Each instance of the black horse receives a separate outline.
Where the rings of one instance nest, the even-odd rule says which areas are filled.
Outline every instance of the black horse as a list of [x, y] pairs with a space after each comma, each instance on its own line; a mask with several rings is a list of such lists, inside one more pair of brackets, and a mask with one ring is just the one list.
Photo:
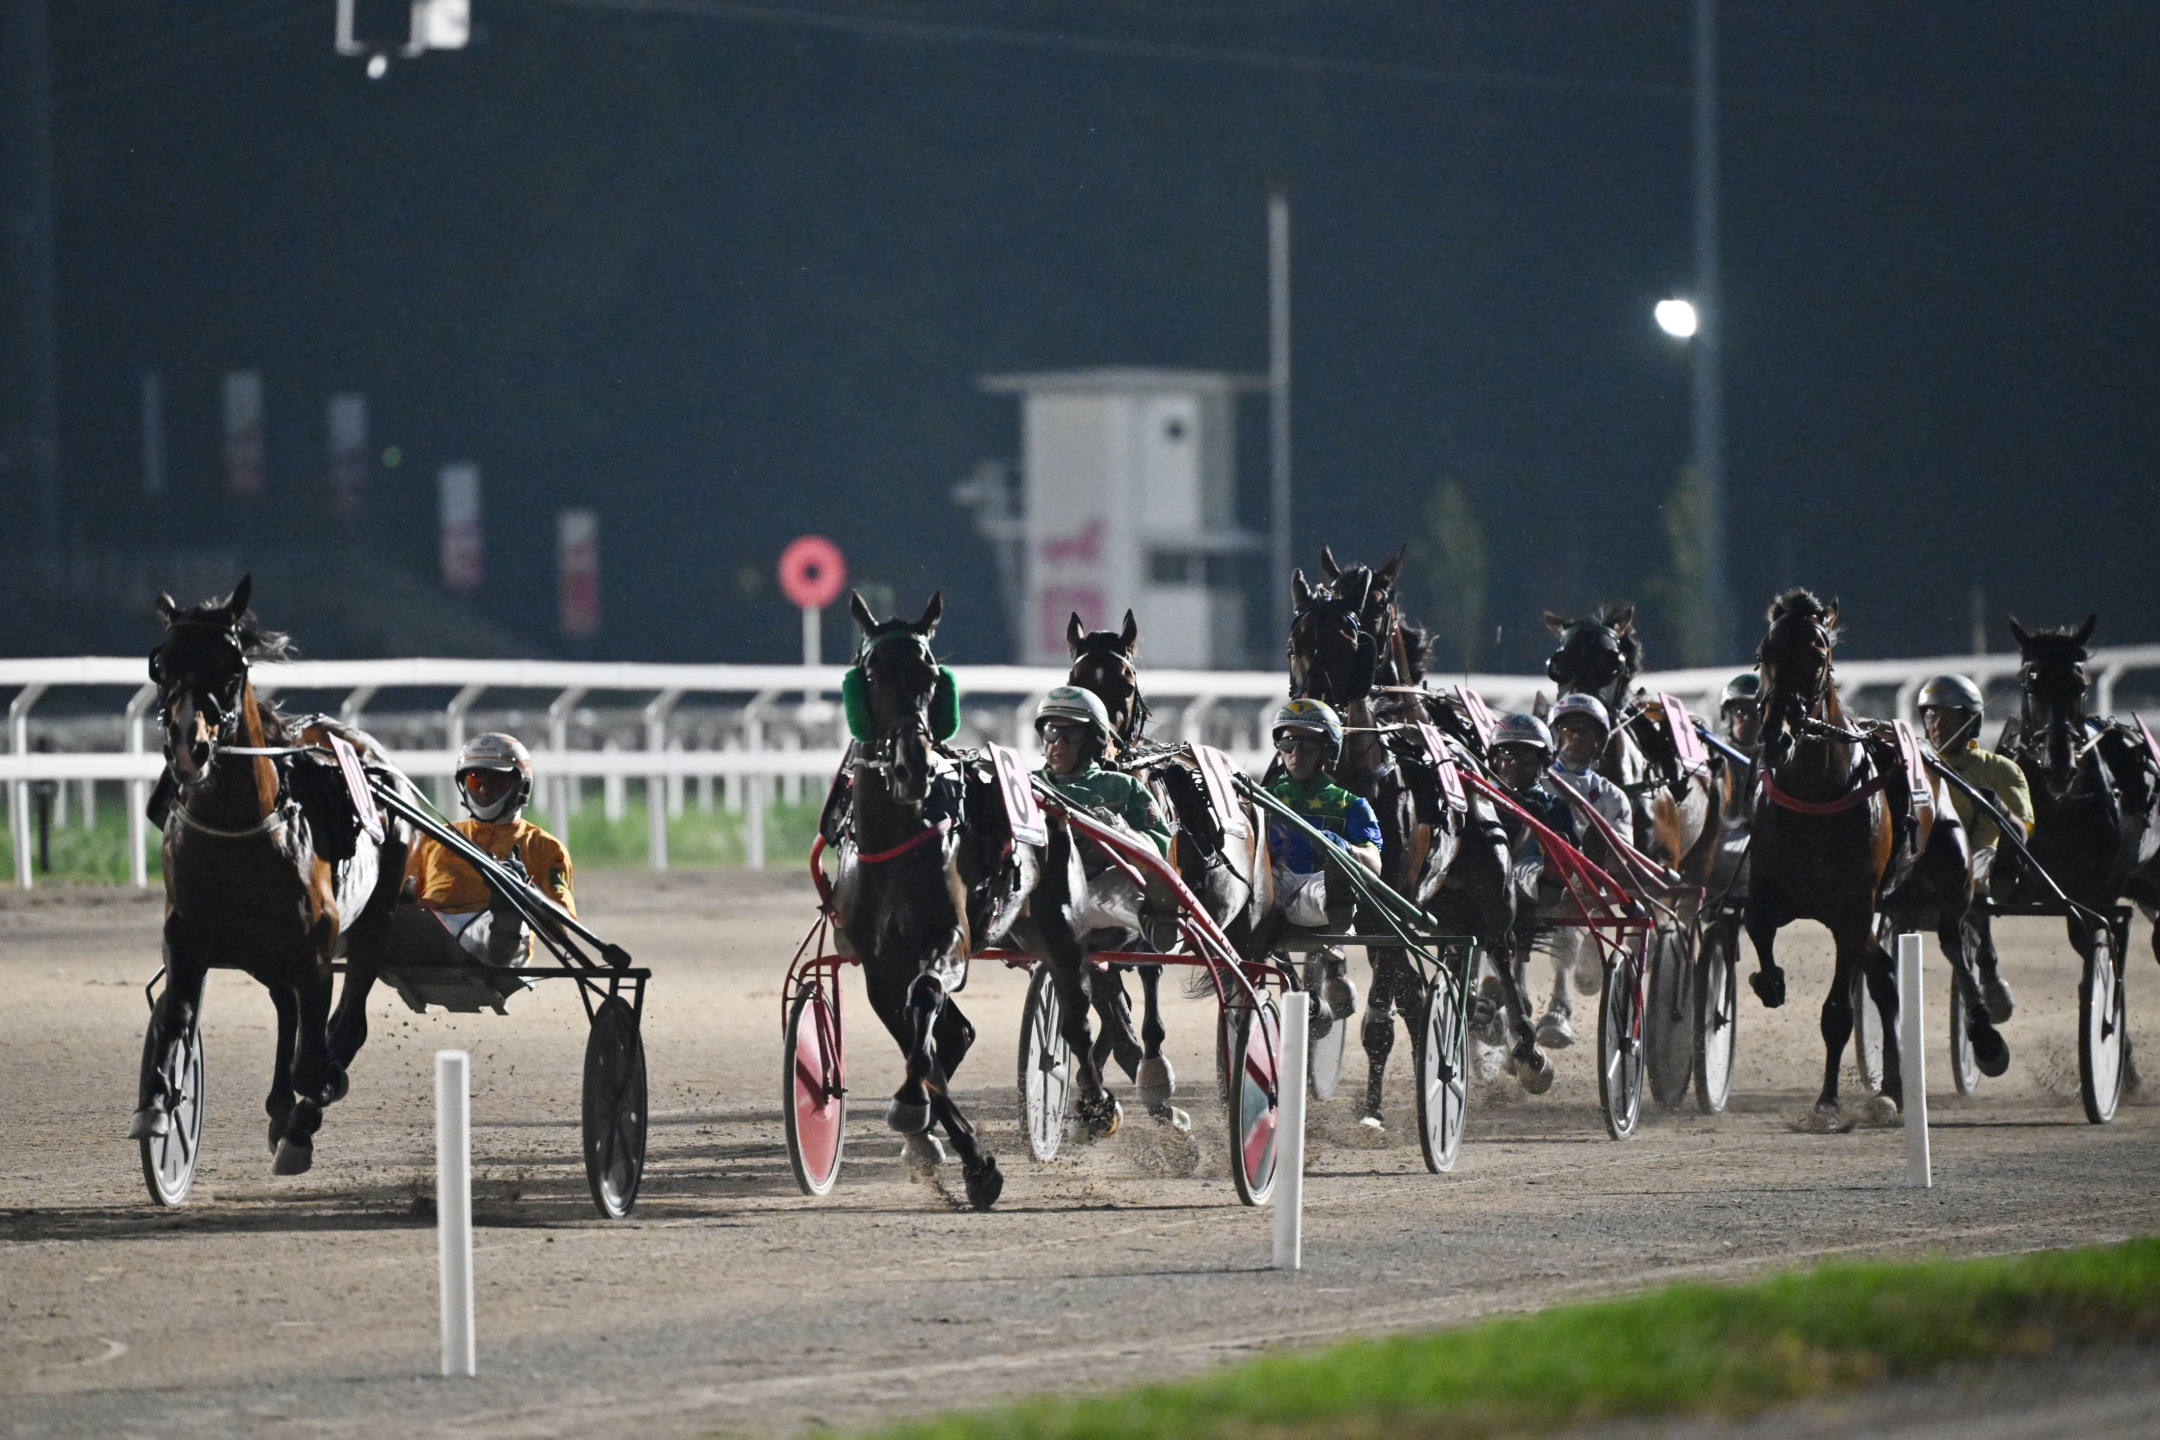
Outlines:
[[1780, 594], [1769, 609], [1769, 629], [1759, 648], [1764, 719], [1761, 785], [1752, 825], [1751, 876], [1744, 920], [1761, 966], [1750, 982], [1766, 1007], [1785, 1001], [1785, 976], [1773, 957], [1777, 930], [1798, 919], [1814, 919], [1830, 930], [1836, 945], [1836, 970], [1820, 1016], [1826, 1051], [1824, 1081], [1809, 1125], [1817, 1129], [1839, 1128], [1839, 1070], [1854, 1024], [1853, 977], [1860, 972], [1884, 1021], [1883, 1112], [1894, 1113], [1904, 1100], [1896, 1032], [1898, 993], [1893, 960], [1876, 938], [1878, 911], [1900, 932], [1932, 924], [1967, 1003], [1968, 1031], [1983, 1073], [1999, 1076], [2008, 1066], [2008, 1049], [1985, 1014], [1974, 964], [1964, 945], [1962, 927], [1972, 896], [1968, 844], [1943, 782], [1924, 771], [1915, 777], [1901, 767], [1896, 745], [1884, 746], [1850, 728], [1831, 673], [1838, 609], [1799, 587]]
[[[2021, 654], [2022, 705], [2008, 749], [2027, 776], [2036, 820], [2028, 843], [2034, 857], [2072, 902], [2104, 914], [2126, 898], [2142, 906], [2150, 918], [2160, 902], [2160, 786], [2143, 736], [2130, 726], [2086, 715], [2088, 645], [2097, 621], [2089, 615], [2079, 627], [2029, 630], [2012, 617], [2008, 626]], [[1998, 903], [2050, 906], [2054, 895], [2022, 866], [1999, 862], [1992, 890]], [[2082, 957], [2089, 957], [2098, 935], [2090, 915], [2073, 909], [2067, 919], [2068, 935]], [[2125, 1036], [2125, 1088], [2137, 1089]], [[2160, 929], [2155, 930], [2155, 955], [2160, 959]], [[1993, 947], [1981, 916], [1983, 944]]]
[[341, 1011], [338, 1036], [331, 1027], [332, 960], [341, 953], [370, 969], [382, 960], [410, 837], [404, 823], [389, 817], [379, 844], [364, 831], [340, 780], [313, 752], [334, 734], [352, 744], [377, 778], [404, 784], [367, 735], [320, 718], [291, 723], [255, 698], [248, 663], [288, 655], [287, 637], [262, 628], [248, 609], [251, 581], [244, 577], [229, 597], [183, 610], [163, 593], [156, 600], [166, 634], [150, 659], [168, 768], [152, 807], [162, 827], [167, 912], [162, 940], [167, 984], [157, 1004], [129, 1135], [138, 1139], [168, 1133], [176, 1100], [167, 1081], [174, 1046], [185, 1044], [198, 1015], [206, 972], [213, 964], [243, 969], [269, 990], [278, 1018], [277, 1055], [266, 1107], [276, 1174], [307, 1171], [323, 1109], [347, 1092], [347, 1069], [365, 1029]]
[[[1512, 969], [1505, 961], [1515, 918], [1507, 833], [1489, 801], [1473, 792], [1466, 813], [1454, 813], [1438, 802], [1438, 777], [1417, 743], [1395, 728], [1427, 717], [1433, 698], [1415, 693], [1428, 649], [1423, 631], [1400, 617], [1394, 592], [1402, 551], [1376, 571], [1362, 564], [1342, 568], [1323, 546], [1321, 587], [1309, 585], [1301, 570], [1293, 574], [1294, 615], [1289, 638], [1290, 694], [1325, 701], [1340, 714], [1347, 732], [1332, 778], [1372, 804], [1382, 833], [1382, 879], [1399, 892], [1414, 897], [1443, 933], [1472, 934], [1495, 963], [1518, 1076], [1533, 1092], [1550, 1086], [1553, 1068], [1537, 1046]], [[1372, 985], [1361, 1035], [1370, 1063], [1364, 1119], [1381, 1122], [1385, 1070], [1394, 1044], [1394, 1015], [1414, 1028], [1423, 990], [1406, 954], [1397, 947], [1371, 947]], [[1381, 928], [1376, 918], [1352, 914], [1358, 929]]]

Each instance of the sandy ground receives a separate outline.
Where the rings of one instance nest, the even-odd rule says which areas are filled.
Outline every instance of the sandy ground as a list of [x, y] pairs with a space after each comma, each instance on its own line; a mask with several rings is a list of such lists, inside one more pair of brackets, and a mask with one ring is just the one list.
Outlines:
[[[1314, 1108], [1303, 1274], [1269, 1271], [1269, 1216], [1235, 1203], [1209, 1067], [1213, 1007], [1173, 1000], [1171, 1050], [1197, 1123], [1190, 1139], [1136, 1118], [1112, 1139], [1037, 1167], [1020, 1147], [1012, 1076], [1023, 976], [979, 966], [962, 1001], [982, 1036], [956, 1087], [1002, 1157], [1009, 1185], [994, 1214], [965, 1213], [938, 1187], [908, 1183], [879, 1116], [899, 1062], [850, 980], [851, 1080], [861, 1095], [841, 1187], [821, 1202], [797, 1193], [780, 1139], [779, 981], [811, 915], [807, 884], [794, 877], [601, 874], [580, 878], [587, 917], [656, 971], [645, 1019], [654, 1118], [644, 1194], [630, 1222], [601, 1221], [586, 1196], [576, 1128], [585, 1019], [569, 986], [547, 986], [512, 1003], [509, 1017], [416, 1015], [380, 991], [349, 1099], [329, 1111], [309, 1176], [271, 1177], [260, 1109], [271, 1060], [271, 1005], [244, 976], [214, 974], [204, 1022], [210, 1081], [204, 1164], [193, 1200], [176, 1213], [152, 1208], [124, 1133], [156, 947], [157, 903], [109, 891], [0, 893], [0, 1208], [0, 1387], [7, 1435], [312, 1435], [372, 1432], [467, 1436], [800, 1432], [1059, 1386], [1097, 1387], [1193, 1370], [1283, 1343], [1447, 1322], [1684, 1278], [1723, 1278], [1843, 1256], [1990, 1253], [2102, 1241], [2160, 1229], [2160, 1107], [2126, 1106], [2112, 1127], [2087, 1126], [2076, 1100], [2075, 963], [2052, 923], [2018, 920], [2000, 931], [2018, 998], [2011, 1073], [1961, 1101], [1930, 1044], [1936, 1188], [1902, 1189], [1902, 1134], [1868, 1127], [1829, 1137], [1795, 1132], [1820, 1073], [1817, 1009], [1830, 968], [1826, 936], [1809, 926], [1786, 932], [1793, 1002], [1768, 1013], [1745, 993], [1734, 1104], [1726, 1116], [1658, 1115], [1623, 1145], [1604, 1137], [1587, 1046], [1563, 1052], [1551, 1094], [1480, 1093], [1457, 1171], [1429, 1177], [1407, 1132], [1370, 1138], [1343, 1099]], [[436, 1379], [435, 1239], [429, 1217], [432, 1052], [452, 1046], [473, 1052], [480, 1380]], [[2154, 969], [2141, 923], [2129, 974], [2133, 1036], [2160, 1058]], [[1930, 1035], [1943, 1034], [1944, 966], [1930, 968]], [[1398, 1046], [1393, 1081], [1403, 1122], [1408, 1045]]]

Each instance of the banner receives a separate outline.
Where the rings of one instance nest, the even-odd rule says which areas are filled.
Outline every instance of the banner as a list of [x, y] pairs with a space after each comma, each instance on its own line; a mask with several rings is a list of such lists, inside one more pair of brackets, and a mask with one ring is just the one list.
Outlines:
[[368, 426], [366, 397], [355, 392], [332, 395], [328, 401], [327, 421], [331, 510], [340, 517], [348, 520], [357, 516], [365, 496], [368, 477]]
[[575, 638], [596, 635], [601, 627], [597, 512], [590, 509], [567, 509], [558, 513], [559, 620], [563, 636]]
[[443, 466], [439, 478], [440, 566], [443, 586], [452, 593], [471, 594], [482, 588], [484, 565], [480, 471], [476, 464], [462, 463]]
[[227, 372], [223, 384], [225, 461], [228, 490], [233, 495], [260, 495], [265, 486], [264, 393], [261, 373], [256, 371]]

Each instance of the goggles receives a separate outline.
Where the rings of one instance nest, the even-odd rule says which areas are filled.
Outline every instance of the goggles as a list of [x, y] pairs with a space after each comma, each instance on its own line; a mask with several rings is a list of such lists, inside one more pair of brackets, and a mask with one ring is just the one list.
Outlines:
[[1057, 721], [1046, 721], [1040, 728], [1042, 736], [1046, 743], [1062, 743], [1075, 744], [1084, 742], [1093, 733], [1093, 725], [1083, 722]]
[[1275, 747], [1279, 754], [1290, 755], [1305, 749], [1322, 753], [1329, 747], [1325, 736], [1306, 734], [1287, 734], [1277, 739]]

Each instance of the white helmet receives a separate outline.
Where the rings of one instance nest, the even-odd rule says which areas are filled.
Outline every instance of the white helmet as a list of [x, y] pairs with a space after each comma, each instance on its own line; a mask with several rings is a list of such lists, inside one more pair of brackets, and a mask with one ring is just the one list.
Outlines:
[[1596, 697], [1581, 693], [1571, 693], [1560, 698], [1551, 710], [1547, 718], [1548, 727], [1556, 733], [1564, 719], [1570, 716], [1585, 716], [1595, 721], [1602, 734], [1610, 735], [1611, 722], [1604, 704]]
[[[534, 771], [526, 748], [512, 736], [491, 731], [469, 739], [459, 753], [455, 774], [460, 801], [468, 813], [481, 822], [494, 823], [513, 818], [529, 802]], [[488, 775], [510, 775], [514, 782], [484, 799], [474, 793], [474, 781], [467, 778]], [[480, 781], [480, 789], [492, 791], [496, 788]]]

